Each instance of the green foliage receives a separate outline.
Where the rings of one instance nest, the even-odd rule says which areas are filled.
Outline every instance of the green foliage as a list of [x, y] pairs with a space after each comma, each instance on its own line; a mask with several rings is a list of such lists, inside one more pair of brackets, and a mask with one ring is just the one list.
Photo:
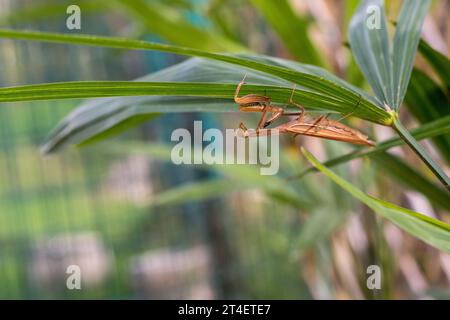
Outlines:
[[[438, 84], [423, 72], [417, 69], [414, 69], [412, 74], [411, 83], [406, 98], [406, 103], [409, 110], [420, 123], [426, 123], [449, 116], [450, 116], [450, 101], [445, 93]], [[442, 134], [432, 140], [439, 149], [440, 153], [447, 162], [450, 163], [450, 134], [446, 134]]]
[[[401, 138], [391, 138], [391, 139], [378, 143], [376, 147], [369, 149], [358, 148], [356, 150], [341, 156], [327, 160], [322, 164], [328, 167], [334, 166], [345, 163], [354, 159], [358, 159], [364, 157], [370, 157], [384, 152], [394, 147], [399, 146], [405, 143]], [[442, 135], [450, 134], [450, 116], [445, 117], [425, 124], [411, 131], [411, 133], [415, 139], [419, 140], [436, 137]], [[314, 168], [308, 168], [292, 178], [300, 178], [309, 173], [316, 171]]]
[[441, 167], [437, 164], [425, 150], [413, 137], [406, 128], [404, 128], [400, 121], [396, 120], [394, 123], [394, 127], [399, 135], [416, 153], [434, 174], [450, 192], [450, 179], [445, 173]]
[[[135, 117], [167, 112], [214, 112], [237, 111], [235, 104], [231, 102], [237, 83], [243, 78], [243, 71], [240, 67], [221, 62], [195, 58], [144, 77], [133, 82], [81, 82], [46, 84], [8, 88], [0, 88], [0, 102], [45, 99], [53, 99], [109, 96], [122, 96], [117, 98], [88, 101], [63, 120], [50, 136], [44, 148], [44, 152], [52, 152], [68, 143], [79, 144], [104, 130], [109, 130]], [[353, 111], [352, 115], [377, 122], [388, 121], [387, 114], [384, 110], [373, 105], [371, 98], [362, 91], [320, 68], [280, 59], [272, 59], [262, 56], [252, 56], [246, 55], [247, 59], [257, 59], [265, 62], [267, 66], [276, 66], [329, 79], [338, 86], [352, 91], [367, 100], [367, 107], [354, 109], [354, 105], [327, 95], [320, 94], [303, 87], [296, 87], [293, 99], [303, 104], [306, 108], [347, 114]], [[289, 100], [293, 89], [290, 82], [259, 72], [247, 70], [248, 84], [243, 86], [242, 93], [259, 93], [269, 95], [274, 103], [284, 104]], [[174, 97], [174, 95], [183, 95], [183, 97]]]
[[[352, 50], [357, 62], [378, 99], [390, 109], [398, 110], [404, 98], [409, 81], [420, 36], [421, 29], [430, 1], [408, 1], [403, 4], [395, 32], [392, 51], [389, 42], [388, 26], [382, 0], [363, 0], [360, 5], [350, 24], [349, 31], [349, 39]], [[381, 11], [370, 11], [376, 7]]]
[[268, 63], [266, 59], [254, 57], [247, 57], [243, 55], [230, 55], [215, 53], [194, 49], [150, 42], [120, 38], [79, 35], [72, 35], [30, 31], [18, 31], [14, 30], [0, 29], [0, 37], [29, 40], [98, 46], [127, 49], [153, 50], [174, 53], [182, 55], [195, 56], [226, 62], [269, 74], [291, 82], [300, 86], [296, 92], [307, 91], [333, 99], [334, 103], [347, 106], [344, 111], [350, 112], [360, 100], [360, 105], [358, 110], [365, 110], [358, 112], [377, 113], [377, 117], [372, 116], [371, 120], [378, 123], [388, 125], [393, 122], [389, 114], [379, 106], [376, 105], [374, 100], [369, 99], [358, 92], [349, 84], [342, 80], [338, 81], [326, 71], [317, 67], [312, 67], [305, 65], [302, 71], [289, 68], [280, 64], [276, 65], [277, 60], [273, 63]]
[[418, 46], [422, 28], [428, 8], [430, 4], [430, 0], [422, 0], [420, 1], [408, 1], [403, 5], [397, 22], [393, 45], [392, 58], [393, 91], [394, 95], [394, 109], [398, 109], [405, 96], [410, 79]]
[[[215, 32], [210, 32], [211, 28], [200, 28], [193, 25], [187, 21], [179, 11], [173, 9], [168, 5], [152, 1], [151, 3], [143, 0], [135, 0], [131, 1], [123, 0], [115, 0], [124, 8], [135, 21], [138, 21], [149, 31], [159, 35], [163, 39], [171, 43], [183, 46], [189, 46], [193, 48], [222, 51], [245, 50], [242, 46], [228, 39], [220, 34]], [[179, 32], [174, 32], [175, 29]]]
[[419, 192], [428, 198], [430, 202], [450, 212], [450, 193], [439, 186], [429, 181], [426, 177], [422, 175], [414, 168], [407, 164], [398, 157], [387, 153], [380, 153], [372, 155], [372, 156], [377, 166], [382, 170], [389, 172], [389, 177], [393, 177], [406, 187]]
[[[144, 1], [119, 1], [128, 12], [147, 28], [176, 45], [164, 44], [123, 38], [0, 29], [0, 37], [6, 38], [136, 50], [152, 50], [197, 57], [133, 82], [74, 82], [41, 84], [0, 89], [0, 102], [105, 97], [109, 99], [92, 99], [67, 117], [50, 136], [44, 148], [44, 152], [52, 152], [68, 144], [81, 144], [99, 140], [123, 129], [154, 117], [159, 113], [176, 112], [211, 112], [238, 111], [232, 100], [237, 83], [247, 73], [249, 83], [243, 86], [241, 94], [253, 93], [269, 95], [274, 103], [286, 105], [295, 84], [294, 100], [304, 105], [307, 109], [347, 114], [378, 124], [392, 126], [400, 137], [383, 142], [373, 149], [362, 149], [330, 159], [324, 165], [333, 165], [364, 156], [371, 156], [381, 166], [392, 172], [392, 176], [414, 190], [420, 191], [438, 206], [448, 209], [448, 194], [400, 159], [384, 153], [388, 148], [405, 143], [409, 145], [445, 186], [449, 187], [449, 179], [441, 168], [415, 139], [433, 137], [443, 154], [449, 153], [446, 149], [447, 137], [436, 137], [449, 132], [449, 114], [437, 105], [444, 102], [443, 92], [438, 93], [437, 84], [420, 85], [426, 76], [415, 71], [408, 99], [414, 114], [425, 124], [410, 134], [398, 119], [398, 111], [408, 88], [423, 21], [430, 1], [404, 1], [391, 46], [382, 0], [363, 0], [352, 19], [349, 30], [349, 40], [354, 57], [376, 97], [372, 97], [360, 89], [318, 67], [271, 57], [248, 54], [228, 54], [210, 51], [246, 50], [229, 37], [216, 32], [192, 26], [179, 15], [172, 19], [167, 18], [172, 10], [161, 3], [151, 7]], [[235, 192], [234, 183], [244, 188], [258, 186], [272, 199], [295, 208], [307, 208], [309, 203], [298, 195], [297, 186], [291, 187], [278, 178], [261, 177], [252, 169], [217, 167], [213, 168], [225, 179], [188, 184], [163, 193], [153, 200], [153, 205], [175, 204], [218, 196], [223, 192]], [[369, 196], [329, 170], [305, 150], [305, 155], [314, 166], [355, 198], [414, 236], [446, 252], [450, 251], [450, 227], [442, 222]], [[253, 5], [257, 7], [297, 59], [321, 65], [323, 61], [307, 36], [308, 23], [304, 17], [296, 17], [287, 2], [261, 1], [253, 0]], [[448, 61], [422, 42], [421, 51], [437, 70], [448, 89]], [[376, 4], [381, 10], [381, 29], [367, 27], [367, 7]], [[305, 247], [316, 239], [314, 230], [312, 237], [307, 232], [301, 242]], [[339, 217], [322, 231], [327, 236], [339, 223]], [[317, 228], [324, 219], [319, 210], [311, 228]], [[174, 33], [173, 28], [182, 28], [185, 32]], [[168, 152], [156, 147], [157, 155]], [[428, 104], [427, 113], [418, 107], [422, 107]], [[301, 175], [314, 171], [308, 168]], [[155, 16], [154, 20], [148, 20], [149, 15]], [[355, 109], [358, 100], [361, 104]], [[279, 17], [291, 17], [285, 20]]]
[[437, 248], [448, 253], [450, 252], [450, 225], [444, 223], [440, 221], [422, 214], [397, 206], [368, 195], [364, 193], [354, 186], [340, 177], [324, 166], [309, 152], [304, 149], [302, 151], [307, 158], [315, 167], [341, 187], [372, 209], [374, 211], [395, 224], [412, 235]]
[[323, 59], [319, 54], [316, 48], [308, 35], [308, 29], [310, 24], [307, 18], [298, 15], [293, 12], [291, 6], [287, 0], [251, 0], [252, 4], [260, 11], [277, 33], [285, 45], [289, 50], [291, 54], [301, 62], [320, 66], [324, 65]]
[[443, 81], [447, 91], [450, 91], [450, 61], [447, 57], [435, 50], [422, 39], [419, 44], [419, 49], [421, 53], [428, 61], [433, 67]]
[[[360, 68], [375, 94], [381, 103], [386, 102], [392, 109], [394, 106], [394, 99], [392, 73], [392, 63], [389, 46], [389, 42], [386, 18], [384, 11], [383, 1], [379, 0], [363, 0], [358, 8], [351, 21], [349, 28], [349, 39], [352, 52]], [[375, 25], [372, 29], [367, 26], [368, 18], [367, 10], [369, 6], [374, 6], [380, 8], [381, 12], [380, 21], [380, 28]]]
[[[37, 5], [29, 6], [16, 10], [6, 14], [0, 15], [0, 25], [9, 25], [7, 26], [23, 23], [28, 23], [36, 21], [44, 21], [56, 17], [61, 16], [61, 13], [65, 13], [68, 6], [74, 3], [69, 0], [60, 0], [58, 1], [40, 1]], [[87, 14], [98, 13], [104, 10], [108, 4], [109, 0], [81, 0], [77, 1], [77, 5], [83, 8], [83, 14]]]
[[430, 1], [404, 1], [394, 36], [392, 51], [390, 45], [387, 20], [384, 10], [384, 2], [380, 0], [363, 0], [360, 5], [350, 24], [349, 31], [349, 38], [352, 51], [359, 66], [377, 97], [388, 111], [392, 114], [394, 120], [392, 125], [399, 135], [424, 162], [446, 188], [450, 189], [450, 180], [440, 166], [410, 134], [404, 127], [398, 118], [398, 110], [403, 101], [409, 82], [420, 37], [421, 29]]

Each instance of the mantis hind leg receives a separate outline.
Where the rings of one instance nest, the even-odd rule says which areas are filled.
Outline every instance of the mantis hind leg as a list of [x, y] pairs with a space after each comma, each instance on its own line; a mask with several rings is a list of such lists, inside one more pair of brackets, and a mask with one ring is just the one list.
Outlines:
[[249, 132], [246, 126], [241, 122], [239, 126], [240, 133], [243, 137], [247, 137], [249, 136]]
[[305, 113], [305, 110], [303, 106], [293, 101], [293, 97], [296, 87], [296, 85], [294, 85], [289, 101], [289, 104], [293, 105], [297, 107], [302, 111], [298, 112], [291, 112], [285, 113], [283, 109], [281, 107], [277, 112], [273, 113], [273, 116], [269, 120], [264, 123], [264, 128], [265, 128], [271, 124], [271, 123], [277, 119], [282, 116], [295, 116], [293, 115], [299, 116], [296, 121], [303, 122]]
[[271, 114], [273, 114], [271, 118], [265, 122], [264, 126], [263, 127], [265, 128], [271, 124], [273, 122], [282, 116], [299, 116], [297, 120], [299, 120], [303, 114], [303, 110], [302, 112], [283, 112], [285, 111], [281, 109], [280, 111], [276, 111]]
[[250, 137], [269, 136], [273, 133], [271, 132], [274, 131], [278, 132], [278, 130], [276, 129], [264, 129], [251, 131], [242, 123], [240, 123], [239, 129], [242, 136], [246, 138]]
[[265, 121], [267, 116], [267, 113], [269, 109], [269, 105], [265, 104], [263, 109], [263, 113], [258, 123], [258, 125], [256, 129], [257, 132], [264, 127], [265, 128], [267, 126]]
[[[265, 128], [265, 124], [266, 124], [265, 120], [267, 116], [270, 106], [266, 104], [262, 105], [263, 109], [262, 110], [262, 115], [258, 123], [256, 130], [256, 132], [259, 132], [261, 128], [262, 129]], [[241, 130], [247, 132], [248, 130], [242, 122], [239, 127]], [[245, 111], [246, 106], [242, 106], [242, 104], [239, 109], [241, 111]]]
[[[286, 114], [285, 114], [283, 109], [281, 108], [275, 107], [271, 107], [271, 111], [272, 115], [270, 119], [268, 120], [263, 124], [263, 128], [265, 128], [271, 124], [271, 123], [279, 118], [284, 115], [288, 115]], [[273, 111], [274, 110], [276, 111]]]

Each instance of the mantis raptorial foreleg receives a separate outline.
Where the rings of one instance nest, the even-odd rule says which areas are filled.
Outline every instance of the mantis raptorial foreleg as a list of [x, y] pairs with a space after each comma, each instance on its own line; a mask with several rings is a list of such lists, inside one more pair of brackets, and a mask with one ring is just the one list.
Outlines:
[[[256, 130], [257, 131], [261, 130], [259, 129], [265, 128], [273, 122], [282, 116], [301, 115], [301, 113], [285, 113], [283, 108], [276, 106], [272, 106], [270, 97], [263, 95], [249, 94], [239, 97], [239, 93], [245, 81], [247, 73], [239, 83], [235, 91], [234, 97], [234, 101], [239, 104], [239, 111], [248, 112], [262, 112], [262, 115], [259, 121]], [[271, 116], [266, 122], [267, 115], [270, 111]]]

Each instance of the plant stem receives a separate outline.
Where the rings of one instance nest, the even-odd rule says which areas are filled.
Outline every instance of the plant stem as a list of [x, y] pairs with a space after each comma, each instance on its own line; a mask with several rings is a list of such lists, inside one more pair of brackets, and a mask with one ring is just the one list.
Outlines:
[[434, 161], [426, 151], [415, 139], [402, 124], [396, 116], [392, 126], [396, 130], [399, 135], [422, 160], [429, 168], [433, 173], [441, 182], [445, 186], [447, 190], [450, 190], [450, 180], [448, 176], [444, 172], [440, 166]]

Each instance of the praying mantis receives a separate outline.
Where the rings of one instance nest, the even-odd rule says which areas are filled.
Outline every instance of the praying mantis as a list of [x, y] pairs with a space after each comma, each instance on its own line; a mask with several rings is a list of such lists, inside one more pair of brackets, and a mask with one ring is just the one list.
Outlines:
[[[234, 101], [239, 104], [239, 111], [248, 112], [262, 112], [262, 115], [255, 130], [250, 131], [242, 122], [239, 126], [241, 133], [244, 137], [248, 137], [270, 135], [274, 133], [291, 133], [295, 136], [300, 135], [310, 136], [362, 145], [375, 146], [374, 142], [361, 132], [345, 125], [339, 121], [347, 117], [359, 106], [360, 100], [358, 102], [353, 111], [346, 116], [338, 120], [332, 120], [323, 115], [316, 118], [307, 115], [303, 106], [293, 101], [294, 92], [296, 87], [294, 86], [289, 102], [289, 104], [296, 106], [302, 110], [300, 112], [292, 113], [284, 112], [283, 108], [271, 104], [271, 99], [266, 95], [249, 94], [239, 97], [239, 93], [242, 86], [245, 82], [246, 74], [236, 88], [234, 96]], [[272, 122], [283, 116], [292, 116], [297, 115], [297, 119], [289, 121], [272, 129], [266, 129]], [[272, 116], [266, 121], [268, 111]]]

